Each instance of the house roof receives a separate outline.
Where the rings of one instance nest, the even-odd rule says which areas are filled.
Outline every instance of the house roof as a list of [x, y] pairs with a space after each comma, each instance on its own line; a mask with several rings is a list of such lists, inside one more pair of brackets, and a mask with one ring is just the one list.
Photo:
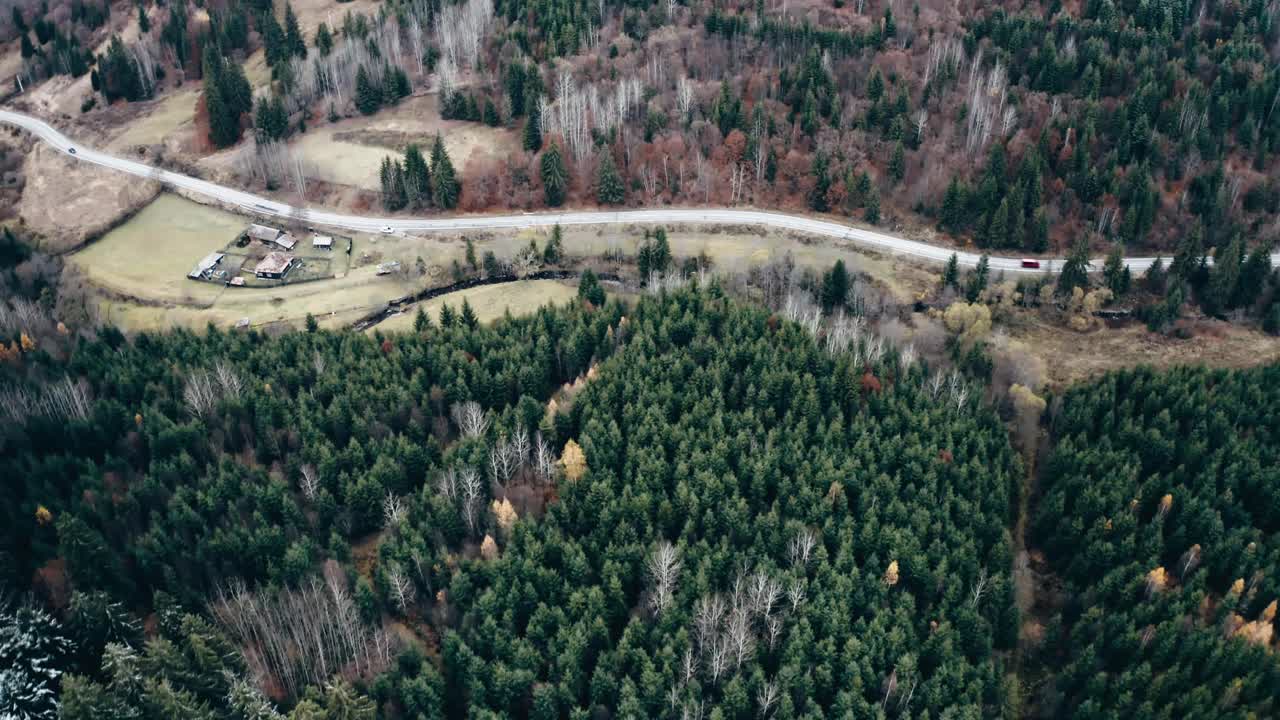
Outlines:
[[251, 224], [248, 228], [246, 232], [251, 238], [264, 241], [275, 241], [282, 232], [278, 229], [257, 224]]
[[313, 247], [327, 247], [331, 246], [333, 242], [333, 238], [331, 236], [313, 235]]
[[198, 279], [217, 265], [225, 255], [219, 252], [213, 252], [204, 257], [189, 274], [189, 278]]
[[258, 263], [254, 270], [255, 274], [282, 274], [294, 260], [294, 256], [281, 252], [271, 252]]
[[296, 244], [297, 241], [289, 233], [283, 233], [271, 241], [287, 250], [292, 250]]

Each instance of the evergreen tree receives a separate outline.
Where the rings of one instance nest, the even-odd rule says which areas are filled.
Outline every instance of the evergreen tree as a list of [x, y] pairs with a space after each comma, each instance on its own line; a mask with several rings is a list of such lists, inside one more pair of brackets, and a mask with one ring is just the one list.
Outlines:
[[121, 98], [131, 102], [144, 98], [144, 87], [136, 64], [127, 51], [119, 35], [113, 35], [105, 57], [100, 62], [100, 75], [103, 87], [103, 93], [108, 102]]
[[550, 237], [543, 251], [543, 262], [547, 265], [558, 265], [562, 256], [562, 232], [561, 227], [558, 222], [553, 227]]
[[977, 302], [981, 297], [983, 291], [987, 288], [989, 276], [989, 257], [984, 253], [980, 258], [975, 270], [967, 277], [965, 292], [966, 300], [971, 303]]
[[1027, 234], [1027, 242], [1026, 246], [1029, 251], [1035, 253], [1041, 253], [1046, 251], [1049, 247], [1048, 236], [1049, 233], [1047, 217], [1043, 210], [1036, 210], [1033, 223]]
[[625, 202], [625, 188], [611, 154], [606, 147], [601, 153], [601, 158], [597, 180], [597, 200], [600, 204], [611, 205], [617, 205]]
[[812, 173], [815, 179], [815, 184], [809, 194], [808, 200], [810, 208], [817, 212], [825, 212], [829, 210], [828, 193], [830, 189], [831, 182], [829, 174], [829, 162], [824, 152], [819, 151], [815, 153], [812, 168]]
[[582, 272], [579, 283], [577, 294], [579, 298], [584, 299], [591, 303], [597, 307], [604, 306], [606, 299], [606, 295], [595, 274], [589, 267]]
[[431, 329], [431, 321], [429, 317], [421, 306], [419, 306], [416, 312], [414, 320], [414, 331], [418, 333], [422, 333]]
[[478, 319], [468, 300], [464, 297], [461, 309], [460, 318], [463, 325], [469, 329], [475, 329], [478, 325]]
[[865, 201], [864, 219], [870, 224], [875, 225], [879, 223], [880, 219], [880, 203], [879, 192], [873, 184], [867, 194]]
[[1201, 305], [1207, 314], [1217, 315], [1233, 308], [1231, 302], [1236, 296], [1238, 283], [1240, 278], [1244, 251], [1243, 236], [1238, 235], [1216, 252], [1207, 287], [1201, 298]]
[[963, 192], [957, 179], [954, 175], [946, 190], [941, 210], [940, 226], [943, 230], [954, 233], [961, 227], [964, 209], [964, 201]]
[[332, 51], [334, 42], [331, 32], [326, 23], [321, 22], [317, 28], [314, 39], [314, 45], [322, 57], [328, 57]]
[[1089, 286], [1088, 278], [1089, 252], [1088, 243], [1082, 239], [1077, 242], [1068, 255], [1059, 276], [1055, 292], [1060, 296], [1070, 296], [1076, 286], [1087, 290]]
[[542, 146], [542, 137], [540, 123], [540, 109], [537, 102], [526, 104], [527, 116], [523, 132], [523, 149], [529, 152], [538, 152]]
[[873, 68], [868, 85], [867, 96], [873, 103], [877, 102], [882, 98], [885, 88], [883, 78], [878, 68]]
[[903, 144], [900, 140], [896, 144], [888, 166], [888, 174], [895, 184], [900, 183], [905, 175], [905, 153]]
[[1103, 272], [1105, 284], [1117, 298], [1126, 294], [1129, 289], [1131, 278], [1128, 268], [1123, 259], [1123, 244], [1115, 243], [1108, 254]]
[[268, 66], [274, 68], [281, 63], [287, 61], [292, 53], [292, 48], [284, 31], [269, 8], [258, 15], [258, 28], [262, 39], [265, 58]]
[[355, 104], [362, 114], [371, 115], [379, 109], [382, 103], [382, 95], [378, 87], [374, 85], [365, 68], [361, 66], [357, 71]]
[[404, 161], [405, 183], [406, 194], [409, 206], [415, 209], [422, 209], [430, 206], [432, 202], [432, 180], [427, 161], [416, 144], [412, 143], [406, 148]]
[[301, 32], [298, 21], [293, 11], [291, 3], [286, 3], [285, 18], [285, 45], [288, 53], [299, 58], [306, 58], [307, 52], [305, 40]]
[[150, 31], [150, 20], [143, 2], [140, 0], [137, 3], [139, 30], [142, 35], [147, 35]]
[[954, 251], [950, 257], [944, 269], [942, 280], [943, 287], [953, 287], [959, 290], [959, 279], [958, 256]]
[[[549, 148], [543, 153], [540, 165], [541, 169], [541, 178], [543, 182], [546, 204], [551, 207], [557, 207], [564, 203], [568, 185], [568, 176], [566, 167], [557, 144], [553, 142]], [[533, 120], [532, 113], [529, 120]]]
[[486, 98], [484, 103], [483, 118], [484, 123], [491, 127], [497, 127], [502, 123], [496, 106], [491, 98]]
[[449, 210], [456, 208], [460, 199], [461, 187], [449, 155], [438, 132], [432, 148], [430, 173], [432, 182], [432, 190], [436, 204], [442, 209]]
[[1007, 200], [1001, 202], [991, 219], [986, 232], [983, 236], [983, 241], [979, 244], [983, 247], [1003, 247], [1007, 245], [1009, 226], [1009, 206]]
[[829, 313], [836, 309], [843, 308], [847, 300], [850, 283], [850, 279], [843, 260], [837, 260], [832, 267], [824, 274], [821, 295], [821, 302], [824, 311]]

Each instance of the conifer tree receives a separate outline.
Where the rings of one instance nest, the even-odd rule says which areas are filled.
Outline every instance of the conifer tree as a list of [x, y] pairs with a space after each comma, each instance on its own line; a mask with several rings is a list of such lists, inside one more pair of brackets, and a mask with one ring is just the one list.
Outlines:
[[432, 182], [432, 192], [437, 206], [445, 210], [455, 209], [460, 199], [461, 186], [441, 136], [438, 132], [432, 148], [430, 173]]
[[[568, 174], [558, 146], [554, 141], [549, 148], [543, 153], [540, 165], [546, 203], [550, 207], [559, 207], [564, 201], [566, 196], [568, 184]], [[530, 122], [535, 118], [530, 114]]]
[[625, 199], [625, 188], [611, 154], [606, 147], [601, 153], [601, 160], [597, 180], [597, 201], [602, 204], [611, 205], [621, 204]]
[[314, 45], [322, 57], [328, 57], [333, 48], [333, 39], [331, 31], [326, 23], [321, 22], [317, 28], [314, 39]]
[[878, 224], [880, 220], [880, 199], [878, 190], [872, 185], [867, 194], [865, 201], [864, 219], [869, 223], [873, 225]]
[[903, 142], [899, 141], [896, 144], [888, 166], [888, 174], [895, 184], [901, 182], [905, 174], [905, 154]]
[[824, 311], [829, 313], [844, 306], [847, 300], [850, 283], [849, 275], [843, 260], [837, 260], [832, 267], [824, 274], [821, 295], [821, 301]]
[[549, 265], [555, 265], [559, 263], [561, 259], [562, 249], [562, 229], [558, 222], [553, 228], [551, 234], [543, 251], [543, 263]]
[[538, 152], [542, 146], [541, 122], [540, 117], [541, 110], [535, 97], [533, 102], [526, 102], [526, 119], [523, 132], [523, 148], [529, 152]]
[[433, 191], [431, 177], [427, 162], [417, 144], [412, 143], [406, 148], [404, 161], [405, 179], [405, 185], [408, 203], [413, 209], [422, 209], [431, 205]]
[[473, 309], [468, 300], [464, 297], [461, 309], [460, 316], [461, 321], [464, 326], [470, 329], [475, 329], [478, 325], [478, 319]]
[[954, 251], [949, 258], [944, 270], [942, 278], [942, 283], [944, 287], [953, 287], [959, 290], [959, 279], [958, 256]]
[[305, 58], [307, 54], [306, 44], [300, 29], [298, 21], [290, 3], [286, 3], [285, 16], [285, 47], [288, 54], [300, 58]]
[[361, 66], [357, 71], [356, 82], [356, 91], [355, 104], [362, 114], [371, 115], [379, 109], [382, 103], [382, 98], [380, 90], [374, 85], [365, 68]]

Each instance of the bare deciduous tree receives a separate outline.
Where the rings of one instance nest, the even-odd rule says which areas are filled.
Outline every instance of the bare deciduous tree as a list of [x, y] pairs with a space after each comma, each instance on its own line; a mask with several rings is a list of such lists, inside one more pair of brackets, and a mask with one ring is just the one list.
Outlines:
[[301, 476], [300, 487], [304, 497], [309, 501], [314, 501], [316, 497], [319, 487], [319, 478], [317, 470], [313, 465], [305, 464], [300, 469]]
[[392, 597], [402, 613], [406, 612], [408, 607], [414, 603], [416, 596], [416, 589], [412, 582], [398, 564], [392, 564], [388, 571], [387, 578]]
[[760, 718], [767, 718], [771, 713], [779, 697], [779, 691], [777, 682], [771, 680], [763, 683], [757, 692], [757, 702], [759, 709]]
[[268, 685], [278, 688], [291, 698], [296, 697], [306, 685], [323, 683], [334, 674], [347, 668], [360, 675], [377, 674], [390, 663], [395, 647], [394, 638], [362, 621], [347, 588], [344, 574], [334, 564], [325, 569], [326, 583], [316, 577], [299, 589], [274, 592], [269, 590], [250, 591], [239, 581], [220, 589], [209, 612], [240, 646], [248, 666]]
[[471, 438], [483, 435], [489, 427], [490, 419], [478, 403], [473, 400], [461, 403], [455, 403], [451, 408], [451, 415], [455, 423], [464, 437]]
[[397, 528], [405, 518], [406, 512], [401, 498], [390, 492], [388, 492], [384, 498], [382, 506], [384, 523], [384, 527], [389, 530]]
[[656, 615], [660, 615], [672, 602], [676, 583], [682, 565], [678, 549], [666, 541], [662, 541], [651, 553], [645, 566], [653, 585], [650, 597], [650, 604]]
[[466, 468], [458, 475], [461, 488], [463, 517], [470, 533], [474, 535], [476, 531], [480, 511], [483, 506], [482, 485], [480, 474], [472, 468]]

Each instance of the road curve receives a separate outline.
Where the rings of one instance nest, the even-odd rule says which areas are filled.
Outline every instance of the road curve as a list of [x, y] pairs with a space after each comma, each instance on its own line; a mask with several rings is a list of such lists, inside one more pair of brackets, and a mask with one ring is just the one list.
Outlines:
[[[970, 267], [977, 265], [980, 255], [841, 224], [833, 221], [766, 211], [725, 208], [670, 208], [616, 211], [568, 211], [556, 213], [501, 215], [445, 216], [426, 218], [402, 218], [348, 215], [310, 208], [300, 208], [189, 176], [103, 153], [72, 141], [48, 123], [27, 115], [0, 109], [0, 121], [26, 130], [41, 140], [79, 160], [156, 181], [238, 207], [251, 214], [287, 218], [312, 224], [365, 232], [378, 232], [387, 226], [396, 231], [437, 231], [519, 229], [554, 225], [633, 224], [700, 224], [755, 225], [781, 230], [790, 230], [845, 240], [882, 252], [943, 264], [955, 253], [961, 266]], [[1062, 258], [1041, 259], [1041, 269], [1023, 268], [1021, 258], [990, 256], [991, 270], [1022, 273], [1059, 272]], [[1132, 257], [1125, 260], [1134, 274], [1141, 274], [1157, 259], [1153, 257]], [[1273, 265], [1280, 265], [1280, 252], [1272, 257]], [[1101, 267], [1101, 259], [1093, 259], [1094, 268]]]

